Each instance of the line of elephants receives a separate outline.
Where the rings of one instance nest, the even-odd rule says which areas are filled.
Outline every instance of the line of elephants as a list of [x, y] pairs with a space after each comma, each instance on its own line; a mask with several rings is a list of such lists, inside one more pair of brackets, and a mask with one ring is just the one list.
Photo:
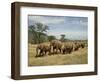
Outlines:
[[52, 40], [49, 44], [45, 43], [38, 44], [36, 48], [36, 56], [34, 57], [40, 57], [44, 56], [48, 54], [48, 55], [59, 54], [69, 54], [74, 51], [76, 51], [80, 48], [84, 48], [85, 47], [85, 43], [81, 41], [80, 43], [79, 41], [77, 42], [78, 41], [72, 42], [62, 42], [58, 40]]

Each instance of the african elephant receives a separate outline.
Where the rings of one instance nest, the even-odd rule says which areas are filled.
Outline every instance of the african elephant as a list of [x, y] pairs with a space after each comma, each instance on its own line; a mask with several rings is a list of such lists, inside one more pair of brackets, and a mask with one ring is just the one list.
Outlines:
[[79, 42], [75, 42], [74, 45], [74, 51], [75, 51], [79, 50], [80, 46], [80, 43]]
[[44, 43], [40, 44], [39, 44], [36, 49], [36, 57], [38, 57], [42, 56], [47, 55], [47, 51], [49, 55], [51, 51], [51, 49], [50, 45], [46, 44], [42, 44]]
[[85, 43], [81, 42], [80, 45], [81, 48], [84, 48], [85, 47]]
[[50, 42], [50, 46], [53, 51], [53, 53], [58, 53], [58, 49], [61, 54], [61, 49], [62, 45], [61, 41], [57, 40], [53, 40]]
[[74, 43], [75, 47], [74, 45], [74, 51], [76, 51], [80, 48], [84, 48], [85, 47], [85, 43], [83, 42], [76, 42]]
[[71, 43], [64, 43], [62, 47], [62, 49], [61, 49], [63, 54], [68, 54], [66, 53], [70, 54], [73, 50], [73, 44]]

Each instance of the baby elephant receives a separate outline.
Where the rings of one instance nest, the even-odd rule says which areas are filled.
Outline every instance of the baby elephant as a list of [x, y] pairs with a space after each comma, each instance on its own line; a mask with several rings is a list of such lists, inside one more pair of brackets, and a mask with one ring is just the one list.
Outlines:
[[36, 57], [40, 57], [46, 55], [48, 53], [49, 55], [51, 50], [50, 45], [44, 44], [39, 44], [36, 49]]

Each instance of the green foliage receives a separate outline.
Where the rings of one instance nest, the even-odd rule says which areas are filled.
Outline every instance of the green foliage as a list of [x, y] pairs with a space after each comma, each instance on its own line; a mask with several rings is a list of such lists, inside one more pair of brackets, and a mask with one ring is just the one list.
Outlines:
[[56, 37], [52, 35], [53, 36], [48, 36], [48, 40], [51, 41], [56, 39]]
[[28, 32], [29, 42], [36, 44], [41, 43], [47, 41], [47, 35], [46, 34], [47, 30], [49, 30], [48, 26], [41, 23], [35, 23], [35, 24], [28, 27]]

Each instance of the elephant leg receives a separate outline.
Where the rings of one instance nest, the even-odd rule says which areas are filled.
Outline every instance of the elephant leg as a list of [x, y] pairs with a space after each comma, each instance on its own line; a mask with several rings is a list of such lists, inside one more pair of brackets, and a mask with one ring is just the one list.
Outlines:
[[42, 50], [40, 50], [39, 57], [42, 55]]
[[69, 55], [72, 51], [72, 49], [69, 49]]
[[69, 53], [69, 49], [67, 47], [66, 52], [67, 55]]
[[56, 49], [56, 55], [58, 53], [58, 49]]
[[59, 48], [56, 48], [56, 54], [58, 54]]
[[48, 51], [48, 55], [51, 55], [51, 51], [52, 50]]
[[41, 53], [41, 50], [37, 50], [36, 56], [34, 57], [40, 57]]
[[44, 53], [42, 49], [40, 52], [40, 57], [44, 55]]
[[53, 54], [55, 54], [55, 50], [57, 49], [53, 48]]
[[45, 56], [46, 54], [46, 52], [44, 50], [42, 56]]
[[61, 49], [59, 47], [59, 51], [61, 54]]
[[65, 50], [63, 50], [63, 54], [65, 54]]
[[47, 51], [45, 51], [44, 55], [47, 55]]
[[67, 50], [65, 49], [64, 48], [63, 54], [67, 54]]
[[38, 57], [38, 56], [40, 52], [38, 48], [36, 48], [36, 56], [34, 57]]
[[38, 57], [38, 53], [36, 53], [35, 57]]

